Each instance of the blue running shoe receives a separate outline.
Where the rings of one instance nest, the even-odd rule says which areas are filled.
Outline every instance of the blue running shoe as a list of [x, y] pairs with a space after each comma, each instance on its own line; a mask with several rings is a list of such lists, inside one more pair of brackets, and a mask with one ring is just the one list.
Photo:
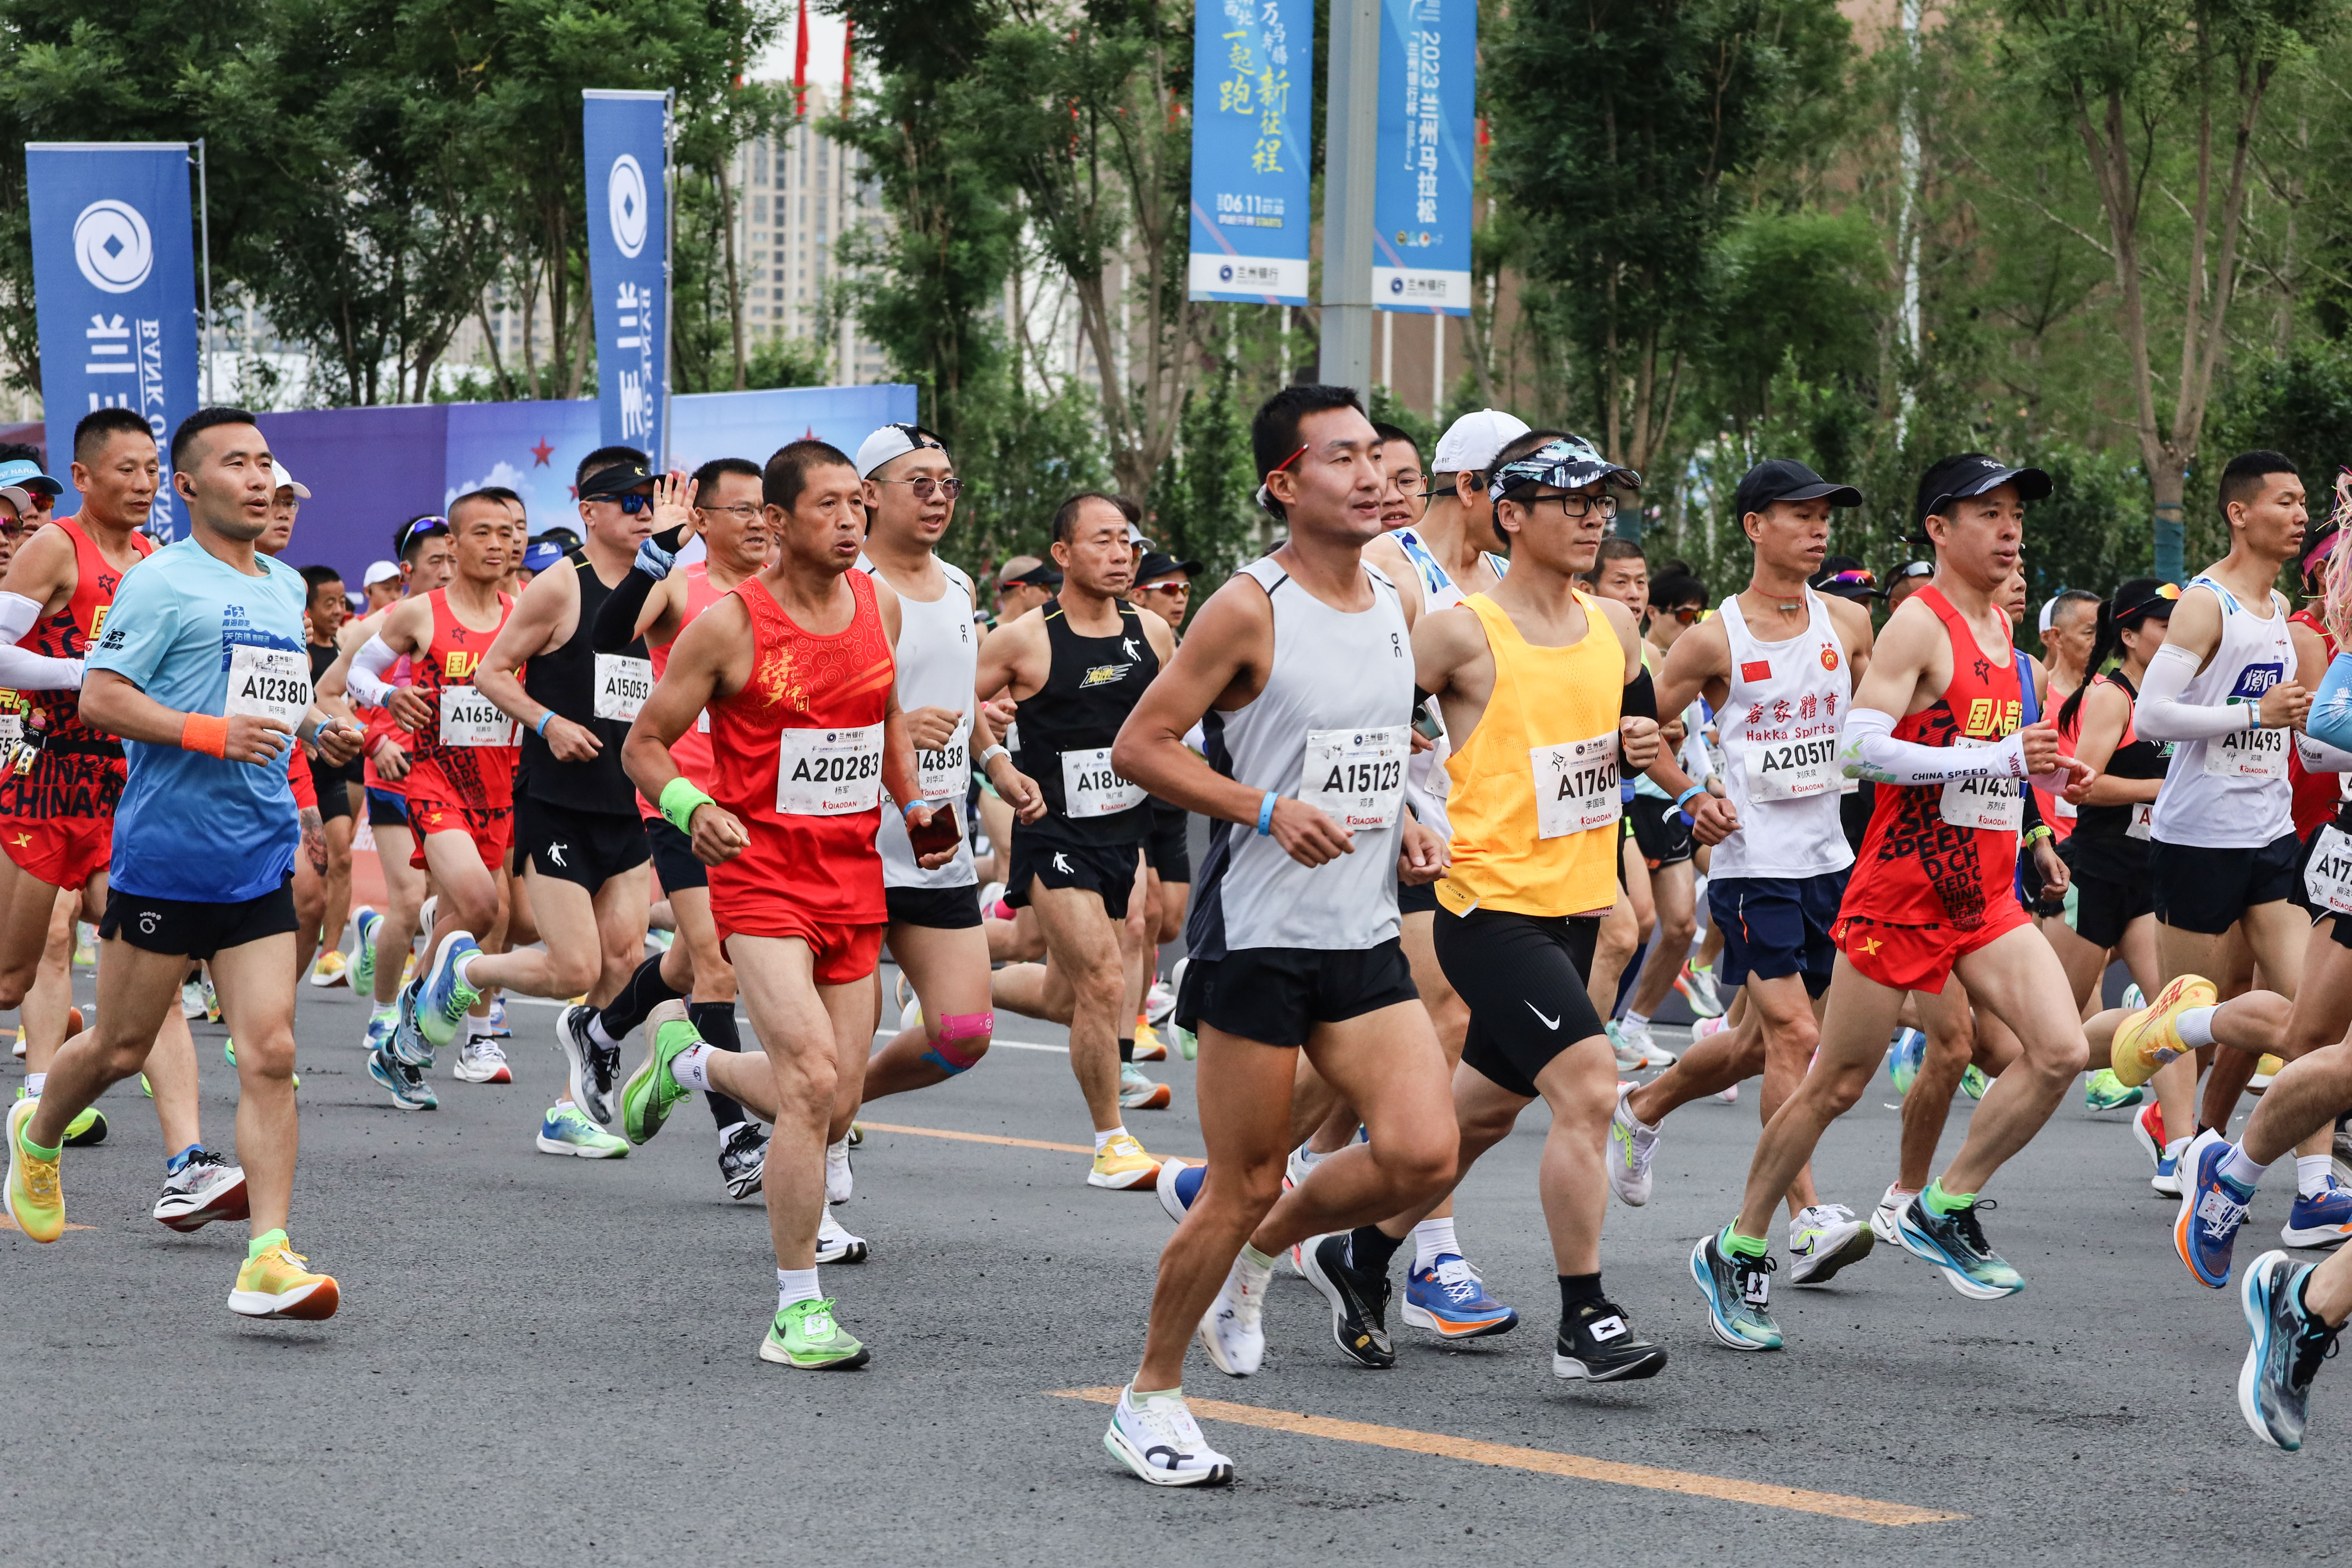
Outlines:
[[449, 1044], [457, 1035], [471, 1006], [479, 999], [479, 994], [460, 974], [461, 964], [481, 952], [471, 934], [458, 930], [443, 938], [418, 990], [413, 1012], [416, 1028], [427, 1044], [436, 1048]]
[[[2150, 1184], [2153, 1191], [2164, 1196], [2179, 1197], [2182, 1192], [2180, 1152], [2168, 1149], [2158, 1155]], [[2187, 1146], [2184, 1142], [2179, 1148], [2184, 1152]]]
[[2331, 1173], [2326, 1190], [2319, 1195], [2298, 1195], [2292, 1207], [2288, 1223], [2281, 1232], [2283, 1243], [2291, 1247], [2331, 1248], [2352, 1237], [2352, 1193], [2341, 1186]]
[[353, 913], [352, 921], [356, 935], [354, 952], [351, 965], [351, 983], [353, 993], [373, 1005], [376, 957], [376, 935], [383, 921], [383, 916], [368, 906], [362, 906]]
[[1891, 1082], [1898, 1096], [1906, 1096], [1920, 1071], [1927, 1039], [1921, 1030], [1907, 1028], [1898, 1032], [1888, 1051], [1888, 1066]]
[[1406, 1324], [1426, 1329], [1449, 1341], [1496, 1335], [1509, 1331], [1519, 1321], [1517, 1310], [1488, 1297], [1477, 1274], [1460, 1256], [1442, 1254], [1428, 1268], [1410, 1271], [1402, 1316]]
[[1156, 1191], [1163, 1209], [1173, 1222], [1181, 1224], [1198, 1194], [1206, 1174], [1205, 1163], [1194, 1164], [1171, 1156], [1162, 1160], [1155, 1183]]
[[1771, 1351], [1782, 1347], [1782, 1334], [1769, 1311], [1769, 1275], [1779, 1265], [1770, 1256], [1752, 1258], [1722, 1251], [1717, 1232], [1702, 1237], [1691, 1254], [1690, 1269], [1706, 1300], [1711, 1329], [1722, 1343], [1739, 1351]]
[[1931, 1208], [1924, 1193], [1911, 1199], [1902, 1211], [1896, 1226], [1898, 1242], [1907, 1250], [1938, 1268], [1956, 1290], [1973, 1300], [1991, 1300], [2020, 1292], [2025, 1286], [2021, 1275], [1990, 1249], [1980, 1228], [1979, 1215], [1999, 1206], [1990, 1200], [1979, 1200], [1940, 1215]]
[[402, 986], [395, 998], [394, 1021], [388, 1042], [390, 1054], [404, 1064], [418, 1068], [429, 1068], [435, 1061], [435, 1049], [423, 1037], [418, 1026], [417, 1008], [419, 982], [412, 980]]
[[368, 1064], [369, 1075], [393, 1097], [394, 1102], [400, 1109], [411, 1110], [431, 1110], [437, 1108], [437, 1096], [416, 1067], [401, 1060], [387, 1048], [379, 1048], [371, 1052]]
[[396, 1009], [372, 1013], [366, 1026], [362, 1043], [363, 1048], [372, 1052], [380, 1048], [386, 1048], [398, 1023], [398, 1014]]
[[2253, 1191], [2220, 1173], [2232, 1145], [2218, 1131], [2209, 1129], [2196, 1136], [2180, 1158], [2182, 1196], [2175, 1227], [2176, 1252], [2199, 1283], [2220, 1289], [2229, 1282], [2234, 1237], [2244, 1221]]
[[2294, 1451], [2302, 1447], [2311, 1383], [2323, 1361], [2335, 1352], [2339, 1329], [2308, 1315], [2302, 1302], [2303, 1285], [2315, 1266], [2296, 1264], [2282, 1251], [2263, 1253], [2250, 1267], [2242, 1287], [2242, 1307], [2252, 1338], [2238, 1380], [2237, 1392], [2242, 1415], [2258, 1436], [2282, 1449]]
[[507, 1014], [506, 1004], [503, 994], [492, 999], [486, 1019], [488, 1027], [495, 1035], [510, 1033], [507, 1027]]

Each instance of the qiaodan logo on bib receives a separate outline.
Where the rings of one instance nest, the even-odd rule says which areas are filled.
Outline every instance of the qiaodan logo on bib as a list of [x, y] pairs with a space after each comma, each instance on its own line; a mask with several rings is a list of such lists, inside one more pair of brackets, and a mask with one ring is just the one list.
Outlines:
[[624, 153], [614, 160], [608, 175], [608, 216], [614, 239], [624, 257], [633, 259], [640, 255], [647, 237], [649, 216], [647, 186], [644, 174], [634, 155]]
[[104, 199], [87, 205], [75, 220], [73, 237], [75, 259], [81, 273], [93, 286], [106, 292], [119, 294], [134, 290], [147, 280], [154, 262], [152, 237], [146, 221], [137, 210], [121, 200]]

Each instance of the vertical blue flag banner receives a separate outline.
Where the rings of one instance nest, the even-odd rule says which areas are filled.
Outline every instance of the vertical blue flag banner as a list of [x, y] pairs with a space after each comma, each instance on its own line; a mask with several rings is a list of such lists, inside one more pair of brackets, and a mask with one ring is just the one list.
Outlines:
[[[169, 445], [172, 430], [198, 407], [199, 345], [188, 150], [186, 143], [32, 143], [26, 150], [36, 301], [49, 467], [61, 479], [68, 476], [74, 426], [85, 416], [104, 406], [131, 409], [146, 421], [163, 452], [163, 478], [146, 528], [160, 543], [184, 532], [183, 508], [171, 484]], [[58, 500], [59, 514], [79, 510], [79, 498], [69, 491]]]
[[594, 310], [603, 445], [625, 444], [650, 453], [658, 468], [666, 458], [667, 400], [667, 218], [666, 191], [668, 100], [664, 92], [584, 89], [583, 138], [591, 286]]
[[1467, 316], [1471, 304], [1476, 0], [1383, 0], [1373, 298], [1377, 310]]
[[1307, 122], [1312, 101], [1313, 0], [1196, 0], [1189, 277], [1189, 299], [1295, 305], [1308, 303], [1310, 213]]

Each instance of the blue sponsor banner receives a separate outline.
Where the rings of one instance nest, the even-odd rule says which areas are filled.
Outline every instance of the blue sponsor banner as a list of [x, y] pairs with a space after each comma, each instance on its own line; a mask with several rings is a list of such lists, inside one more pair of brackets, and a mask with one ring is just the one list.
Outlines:
[[662, 91], [583, 90], [583, 133], [590, 270], [597, 344], [602, 444], [625, 444], [646, 451], [662, 463], [667, 416], [667, 258], [666, 187], [667, 100]]
[[1189, 275], [1189, 298], [1303, 306], [1308, 302], [1310, 212], [1307, 123], [1313, 98], [1313, 0], [1198, 0], [1196, 6]]
[[[26, 173], [47, 453], [58, 478], [68, 481], [72, 431], [81, 418], [102, 406], [131, 409], [144, 418], [162, 449], [164, 468], [147, 529], [160, 543], [184, 533], [184, 510], [172, 486], [168, 461], [171, 432], [197, 408], [200, 362], [188, 150], [186, 143], [42, 143], [26, 144]], [[61, 516], [79, 510], [79, 496], [69, 488], [56, 508]]]
[[1373, 298], [1379, 310], [1467, 316], [1471, 301], [1476, 0], [1383, 0]]

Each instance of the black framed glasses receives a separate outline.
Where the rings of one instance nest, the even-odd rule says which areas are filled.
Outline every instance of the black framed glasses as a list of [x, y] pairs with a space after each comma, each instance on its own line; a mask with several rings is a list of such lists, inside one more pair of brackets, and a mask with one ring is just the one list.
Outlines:
[[1615, 495], [1604, 492], [1597, 497], [1571, 493], [1555, 497], [1539, 498], [1535, 506], [1556, 501], [1563, 516], [1570, 521], [1581, 521], [1596, 515], [1604, 521], [1614, 520], [1620, 506]]
[[875, 482], [885, 484], [902, 484], [908, 486], [918, 500], [928, 501], [937, 493], [942, 493], [951, 501], [962, 493], [964, 482], [957, 478], [934, 479], [929, 475], [909, 479], [881, 479]]

